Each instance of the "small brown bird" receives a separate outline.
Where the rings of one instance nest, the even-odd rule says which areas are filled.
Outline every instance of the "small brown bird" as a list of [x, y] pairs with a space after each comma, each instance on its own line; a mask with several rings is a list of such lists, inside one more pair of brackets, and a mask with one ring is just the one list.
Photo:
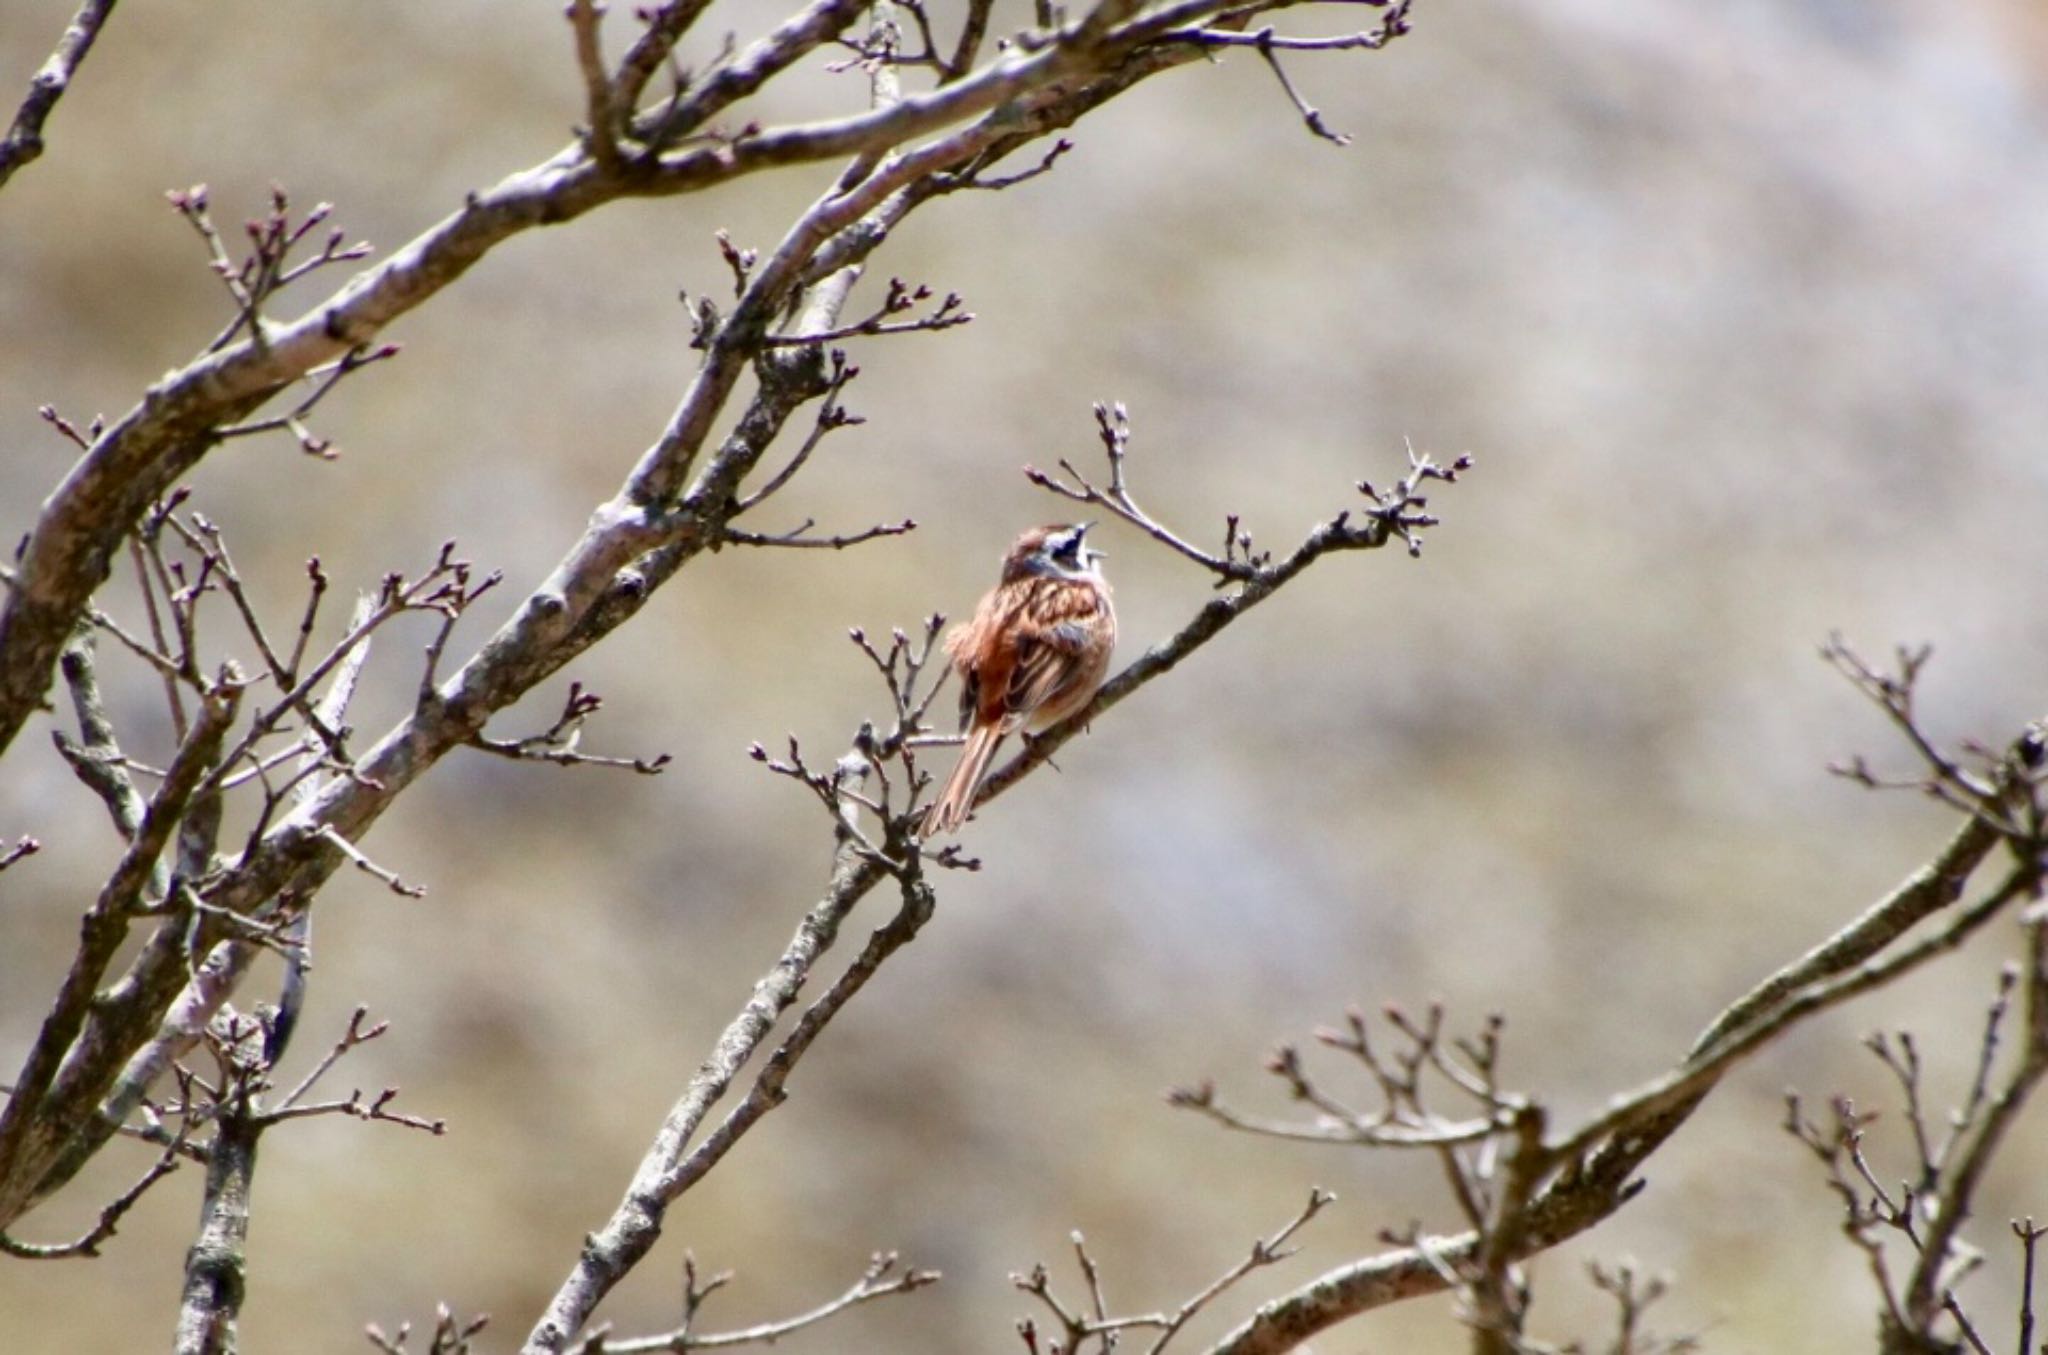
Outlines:
[[1084, 543], [1091, 524], [1042, 526], [1023, 532], [1005, 555], [1000, 583], [982, 598], [972, 619], [949, 634], [945, 648], [962, 681], [961, 719], [966, 738], [958, 765], [923, 820], [924, 836], [955, 830], [965, 821], [1001, 740], [1021, 729], [1040, 730], [1061, 721], [1088, 704], [1105, 677], [1115, 645], [1117, 630], [1110, 586], [1097, 565], [1103, 554]]

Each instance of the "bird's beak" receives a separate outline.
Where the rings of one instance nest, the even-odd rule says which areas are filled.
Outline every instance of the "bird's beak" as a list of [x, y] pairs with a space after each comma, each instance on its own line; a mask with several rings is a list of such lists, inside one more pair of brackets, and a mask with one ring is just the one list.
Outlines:
[[[1096, 521], [1092, 520], [1078, 525], [1077, 530], [1084, 539], [1089, 531], [1096, 525]], [[1089, 546], [1086, 551], [1091, 557], [1100, 558], [1107, 558], [1107, 553]]]

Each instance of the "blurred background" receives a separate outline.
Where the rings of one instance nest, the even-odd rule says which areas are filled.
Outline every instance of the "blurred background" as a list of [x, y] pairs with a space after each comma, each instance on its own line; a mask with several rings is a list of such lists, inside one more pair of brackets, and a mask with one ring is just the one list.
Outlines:
[[[1045, 1259], [1074, 1294], [1068, 1232], [1085, 1231], [1119, 1308], [1172, 1307], [1296, 1211], [1312, 1182], [1339, 1193], [1294, 1260], [1221, 1301], [1204, 1336], [1412, 1220], [1453, 1223], [1436, 1171], [1410, 1158], [1234, 1138], [1162, 1103], [1163, 1089], [1211, 1075], [1243, 1107], [1287, 1112], [1261, 1059], [1352, 1004], [1445, 1002], [1459, 1030], [1505, 1011], [1508, 1079], [1574, 1116], [1667, 1066], [1724, 1003], [1914, 869], [1952, 828], [1935, 808], [1831, 780], [1824, 764], [1857, 751], [1904, 770], [1904, 750], [1815, 651], [1837, 627], [1879, 658], [1897, 641], [1933, 643], [1925, 709], [1937, 731], [2002, 741], [2047, 706], [2048, 15], [1991, 0], [1461, 7], [1424, 1], [1412, 36], [1383, 53], [1298, 57], [1290, 74], [1352, 147], [1313, 140], [1257, 58], [1163, 76], [1083, 123], [1054, 175], [926, 208], [872, 269], [965, 294], [974, 325], [858, 346], [857, 413], [759, 526], [918, 519], [919, 532], [842, 555], [727, 552], [693, 569], [571, 673], [607, 699], [586, 750], [676, 758], [661, 778], [449, 757], [366, 845], [430, 895], [410, 902], [345, 872], [322, 895], [313, 996], [293, 1064], [310, 1060], [361, 1001], [394, 1028], [335, 1075], [452, 1122], [448, 1138], [321, 1120], [264, 1140], [245, 1348], [360, 1349], [360, 1326], [486, 1309], [511, 1349], [618, 1195], [659, 1118], [821, 886], [830, 840], [816, 803], [743, 755], [792, 731], [822, 758], [885, 699], [844, 634], [969, 609], [1020, 526], [1064, 516], [1017, 468], [1096, 456], [1089, 402], [1127, 402], [1140, 501], [1205, 542], [1233, 512], [1278, 548], [1402, 468], [1404, 446], [1478, 457], [1419, 563], [1393, 553], [1331, 560], [1097, 728], [965, 834], [986, 870], [943, 879], [939, 917], [822, 1039], [778, 1111], [673, 1216], [661, 1249], [602, 1312], [629, 1333], [674, 1322], [683, 1254], [738, 1275], [702, 1319], [714, 1328], [795, 1312], [841, 1290], [883, 1248], [946, 1277], [786, 1344], [793, 1351], [1010, 1350], [1027, 1303], [1006, 1277]], [[388, 253], [495, 179], [554, 152], [582, 107], [558, 5], [172, 3], [121, 8], [47, 129], [51, 151], [0, 194], [0, 539], [16, 540], [71, 459], [34, 411], [118, 415], [223, 324], [227, 303], [162, 191], [206, 181], [224, 227], [261, 214], [272, 179]], [[508, 584], [457, 637], [472, 645], [553, 565], [668, 414], [694, 364], [678, 290], [724, 292], [713, 230], [762, 248], [834, 172], [823, 165], [679, 200], [627, 204], [513, 241], [392, 332], [404, 356], [350, 381], [315, 421], [344, 456], [322, 465], [279, 438], [218, 449], [192, 482], [272, 616], [289, 627], [311, 553], [345, 590], [428, 564], [445, 537]], [[1893, 1104], [1862, 1034], [1916, 1028], [1943, 1104], [1964, 1086], [2009, 924], [1914, 981], [1814, 1023], [1735, 1075], [1649, 1167], [1650, 1190], [1605, 1227], [1536, 1264], [1538, 1333], [1596, 1338], [1611, 1320], [1580, 1263], [1627, 1255], [1678, 1280], [1654, 1323], [1727, 1351], [1845, 1350], [1870, 1340], [1876, 1299], [1811, 1158], [1780, 1130], [1784, 1087]], [[37, 835], [44, 853], [4, 876], [0, 1046], [10, 1067], [33, 1033], [115, 839], [35, 726], [0, 774], [0, 836]], [[167, 1338], [201, 1182], [187, 1171], [149, 1196], [100, 1261], [0, 1267], [0, 1344], [39, 1352], [146, 1348]], [[2007, 1217], [2048, 1212], [2039, 1108], [1987, 1188], [1974, 1238], [1990, 1259], [1963, 1292], [1988, 1335], [2009, 1345], [2019, 1282]], [[1128, 658], [1171, 632], [1208, 593], [1194, 569], [1114, 525], [1105, 532]], [[1446, 1299], [1370, 1315], [1315, 1343], [1323, 1353], [1461, 1348]], [[13, 103], [71, 15], [71, 0], [11, 0], [0, 26], [0, 88]], [[353, 723], [381, 731], [409, 702], [424, 627], [380, 641]], [[102, 665], [133, 754], [164, 754], [160, 692], [112, 655]], [[71, 1236], [146, 1158], [124, 1151], [33, 1223], [34, 1238]], [[818, 61], [758, 114], [803, 117], [859, 105], [865, 87]], [[752, 0], [715, 10], [687, 57], [770, 26], [780, 8]], [[509, 738], [547, 725], [567, 677], [493, 727]], [[1908, 1170], [1896, 1114], [1872, 1131], [1881, 1170]]]

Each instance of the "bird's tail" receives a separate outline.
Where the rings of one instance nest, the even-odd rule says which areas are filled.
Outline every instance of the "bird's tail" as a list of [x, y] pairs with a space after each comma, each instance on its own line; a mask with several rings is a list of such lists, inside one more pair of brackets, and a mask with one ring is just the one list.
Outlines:
[[969, 733], [958, 763], [937, 800], [929, 807], [923, 823], [923, 836], [930, 837], [957, 829], [967, 820], [975, 797], [1003, 735], [998, 723], [978, 723]]

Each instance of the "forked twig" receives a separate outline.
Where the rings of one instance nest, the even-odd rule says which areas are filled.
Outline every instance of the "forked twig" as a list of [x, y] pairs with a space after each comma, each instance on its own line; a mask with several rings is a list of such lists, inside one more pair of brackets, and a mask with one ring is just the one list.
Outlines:
[[[1158, 1333], [1147, 1349], [1149, 1355], [1157, 1355], [1209, 1304], [1257, 1269], [1277, 1264], [1296, 1254], [1288, 1244], [1295, 1234], [1337, 1197], [1319, 1188], [1312, 1188], [1304, 1208], [1271, 1235], [1255, 1241], [1245, 1256], [1172, 1310], [1111, 1317], [1104, 1295], [1100, 1269], [1079, 1232], [1072, 1234], [1073, 1248], [1089, 1294], [1088, 1312], [1062, 1301], [1052, 1286], [1046, 1266], [1036, 1265], [1029, 1273], [1011, 1275], [1012, 1285], [1039, 1300], [1060, 1327], [1062, 1339], [1055, 1348], [1067, 1355], [1079, 1355], [1082, 1343], [1093, 1339], [1104, 1353], [1114, 1349], [1122, 1332], [1144, 1329]], [[1017, 1325], [1028, 1351], [1041, 1352], [1036, 1325], [1027, 1319]]]
[[660, 1334], [627, 1338], [595, 1333], [580, 1349], [592, 1355], [635, 1355], [645, 1352], [723, 1349], [749, 1345], [772, 1345], [786, 1337], [826, 1321], [850, 1309], [875, 1300], [910, 1292], [939, 1281], [940, 1272], [910, 1267], [898, 1271], [897, 1253], [876, 1253], [858, 1280], [837, 1297], [795, 1316], [725, 1331], [697, 1334], [693, 1320], [704, 1297], [730, 1280], [730, 1273], [721, 1273], [699, 1288], [691, 1261], [686, 1286], [686, 1321], [674, 1329]]

